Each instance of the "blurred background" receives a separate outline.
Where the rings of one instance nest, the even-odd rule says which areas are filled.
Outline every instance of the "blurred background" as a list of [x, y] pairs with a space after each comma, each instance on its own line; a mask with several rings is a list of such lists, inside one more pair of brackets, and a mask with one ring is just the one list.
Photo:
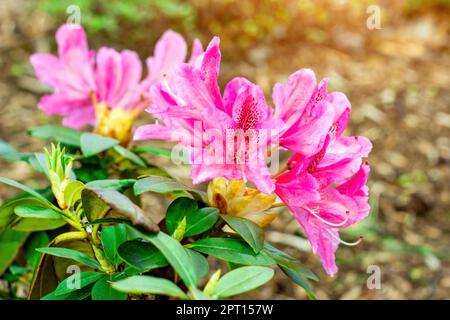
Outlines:
[[[372, 168], [370, 180], [372, 212], [368, 219], [342, 234], [344, 239], [354, 239], [363, 233], [366, 241], [356, 247], [340, 247], [337, 254], [339, 273], [331, 279], [323, 272], [318, 258], [312, 255], [297, 223], [288, 212], [284, 212], [272, 225], [267, 235], [271, 241], [302, 261], [319, 275], [321, 282], [311, 284], [320, 299], [450, 299], [450, 74], [450, 0], [400, 0], [396, 1], [338, 0], [269, 0], [259, 1], [231, 0], [217, 1], [195, 0], [113, 0], [105, 1], [83, 0], [0, 0], [0, 137], [21, 151], [37, 151], [43, 143], [26, 135], [27, 128], [60, 121], [55, 118], [49, 118], [37, 109], [37, 102], [44, 89], [34, 77], [29, 61], [30, 54], [37, 51], [55, 51], [54, 35], [56, 28], [67, 20], [67, 7], [75, 4], [81, 11], [81, 23], [88, 33], [90, 47], [96, 49], [103, 45], [121, 49], [127, 48], [137, 51], [143, 60], [152, 54], [155, 41], [168, 28], [180, 32], [189, 43], [198, 36], [205, 46], [214, 35], [220, 36], [223, 59], [220, 78], [221, 86], [237, 75], [246, 77], [263, 88], [269, 100], [273, 83], [287, 80], [288, 75], [303, 67], [313, 68], [318, 78], [329, 77], [330, 90], [344, 91], [352, 102], [353, 112], [347, 134], [368, 136], [375, 146], [369, 158]], [[240, 297], [252, 299], [307, 299], [303, 290], [290, 282], [281, 274], [277, 274], [274, 281], [254, 292]], [[0, 162], [0, 175], [15, 179], [32, 186], [41, 186], [43, 181], [27, 164]], [[381, 290], [367, 288], [368, 267], [379, 266], [381, 273]], [[368, 28], [367, 21], [376, 9], [380, 9], [381, 29]], [[0, 185], [0, 203], [14, 194], [14, 190]], [[180, 177], [188, 177], [185, 169], [178, 169]]]

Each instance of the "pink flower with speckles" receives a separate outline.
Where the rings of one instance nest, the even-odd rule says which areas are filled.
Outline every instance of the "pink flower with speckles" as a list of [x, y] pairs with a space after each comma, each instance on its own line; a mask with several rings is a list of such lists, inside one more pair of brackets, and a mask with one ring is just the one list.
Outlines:
[[318, 253], [326, 272], [332, 275], [338, 271], [335, 262], [335, 252], [340, 242], [349, 244], [340, 240], [338, 230], [349, 226], [365, 218], [369, 212], [367, 180], [369, 171], [369, 166], [367, 162], [361, 164], [362, 158], [368, 155], [372, 147], [370, 141], [364, 137], [342, 137], [332, 142], [330, 133], [325, 139], [323, 146], [316, 154], [309, 156], [296, 154], [289, 160], [288, 165], [289, 170], [276, 178], [276, 193], [290, 209], [303, 228], [311, 244], [314, 253]]

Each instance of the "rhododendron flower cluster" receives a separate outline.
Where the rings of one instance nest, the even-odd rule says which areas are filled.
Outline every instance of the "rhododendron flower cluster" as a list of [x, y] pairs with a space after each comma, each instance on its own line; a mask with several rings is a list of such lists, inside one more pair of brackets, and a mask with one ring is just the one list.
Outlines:
[[[269, 105], [261, 88], [247, 79], [240, 77], [232, 79], [221, 92], [218, 83], [221, 59], [220, 39], [214, 36], [205, 51], [198, 40], [193, 41], [191, 58], [186, 63], [187, 47], [183, 38], [175, 32], [167, 31], [156, 44], [154, 55], [147, 59], [148, 75], [142, 79], [142, 66], [137, 54], [129, 50], [118, 51], [103, 46], [96, 52], [89, 50], [84, 30], [80, 26], [64, 25], [57, 31], [58, 56], [42, 53], [34, 54], [31, 59], [38, 78], [53, 89], [53, 93], [43, 96], [39, 107], [48, 114], [62, 115], [64, 125], [78, 129], [87, 124], [93, 125], [97, 133], [115, 138], [126, 144], [130, 139], [132, 123], [144, 108], [158, 121], [136, 128], [133, 140], [157, 139], [177, 142], [188, 150], [193, 184], [209, 182], [208, 195], [209, 205], [218, 208], [222, 213], [249, 219], [265, 228], [278, 214], [272, 209], [281, 205], [276, 202], [277, 197], [288, 207], [305, 232], [311, 244], [313, 252], [319, 255], [326, 272], [331, 275], [336, 274], [335, 251], [340, 243], [353, 245], [340, 239], [339, 230], [354, 224], [367, 216], [369, 212], [367, 179], [370, 165], [362, 159], [368, 156], [372, 147], [369, 139], [359, 136], [347, 136], [343, 134], [349, 121], [351, 106], [346, 96], [339, 92], [328, 92], [327, 79], [317, 82], [314, 72], [308, 69], [300, 69], [289, 76], [286, 83], [275, 83], [272, 94], [273, 107]], [[269, 162], [280, 151], [293, 153], [286, 165], [276, 172], [270, 170], [278, 164]], [[251, 182], [255, 188], [245, 186]]]
[[[362, 158], [367, 156], [371, 149], [371, 143], [367, 138], [342, 136], [348, 122], [351, 108], [350, 103], [344, 94], [339, 92], [328, 93], [326, 79], [318, 83], [312, 70], [302, 69], [289, 76], [286, 84], [277, 83], [274, 87], [272, 97], [275, 108], [269, 107], [262, 91], [257, 85], [244, 78], [235, 78], [226, 85], [222, 95], [217, 84], [221, 57], [218, 38], [214, 38], [205, 51], [195, 63], [183, 64], [176, 68], [170, 78], [152, 87], [151, 92], [152, 105], [147, 109], [160, 123], [139, 127], [135, 133], [135, 140], [156, 139], [176, 141], [189, 148], [192, 167], [192, 176], [194, 184], [221, 177], [252, 182], [262, 192], [268, 194], [274, 192], [287, 205], [303, 228], [312, 246], [313, 252], [319, 255], [326, 271], [332, 276], [337, 270], [334, 255], [340, 241], [338, 230], [356, 223], [369, 214], [367, 182], [369, 167], [367, 163], [362, 163]], [[286, 166], [278, 173], [271, 175], [267, 163], [267, 151], [278, 142], [280, 149], [292, 151], [293, 155]]]

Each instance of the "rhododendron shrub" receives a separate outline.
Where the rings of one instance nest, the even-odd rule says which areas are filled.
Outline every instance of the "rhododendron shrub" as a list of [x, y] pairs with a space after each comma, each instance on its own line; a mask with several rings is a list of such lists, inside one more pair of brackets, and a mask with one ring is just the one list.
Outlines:
[[[272, 99], [267, 99], [259, 86], [242, 77], [235, 77], [221, 89], [218, 84], [221, 58], [219, 37], [214, 37], [204, 50], [198, 39], [193, 42], [191, 57], [187, 59], [187, 46], [182, 36], [172, 31], [165, 32], [155, 46], [154, 55], [146, 60], [148, 75], [142, 77], [142, 64], [136, 52], [103, 47], [95, 51], [89, 49], [85, 31], [78, 25], [62, 25], [55, 35], [59, 54], [37, 53], [30, 58], [37, 78], [52, 90], [39, 101], [39, 108], [47, 114], [62, 116], [63, 126], [48, 125], [28, 130], [30, 135], [57, 143], [35, 154], [22, 153], [1, 141], [0, 156], [9, 161], [24, 161], [48, 179], [48, 187], [41, 189], [33, 189], [7, 178], [0, 178], [0, 182], [23, 192], [0, 206], [0, 241], [12, 241], [0, 258], [0, 274], [13, 276], [19, 266], [22, 274], [16, 281], [29, 281], [29, 299], [144, 299], [165, 296], [182, 299], [213, 299], [226, 298], [261, 286], [272, 278], [276, 266], [295, 283], [304, 288], [310, 298], [316, 298], [308, 280], [318, 281], [318, 277], [297, 259], [278, 249], [264, 239], [265, 231], [285, 207], [296, 219], [327, 273], [332, 276], [338, 272], [335, 257], [339, 244], [356, 245], [363, 239], [352, 242], [340, 239], [339, 231], [364, 219], [369, 213], [367, 181], [370, 169], [366, 159], [372, 147], [367, 137], [344, 135], [351, 114], [351, 105], [344, 93], [327, 91], [327, 79], [318, 82], [313, 71], [303, 68], [290, 75], [286, 82], [274, 84]], [[148, 162], [145, 157], [146, 152], [158, 157], [169, 156], [175, 162], [187, 162], [190, 166], [193, 187], [181, 183], [164, 169]], [[141, 203], [145, 193], [158, 194], [169, 203], [163, 214]], [[163, 140], [173, 142], [173, 151], [148, 146], [134, 147], [141, 140]], [[134, 122], [144, 109], [153, 116], [155, 122], [133, 129]], [[210, 271], [209, 256], [222, 261], [220, 269]], [[287, 163], [279, 163], [280, 154], [289, 154]], [[17, 259], [22, 250], [27, 259]]]

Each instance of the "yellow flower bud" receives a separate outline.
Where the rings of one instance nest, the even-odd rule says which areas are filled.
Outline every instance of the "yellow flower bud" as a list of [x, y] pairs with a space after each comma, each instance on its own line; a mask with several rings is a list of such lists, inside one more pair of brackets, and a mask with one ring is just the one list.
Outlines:
[[272, 194], [268, 195], [260, 192], [256, 189], [246, 187], [246, 183], [244, 181], [234, 179], [230, 181], [224, 178], [215, 178], [209, 183], [207, 193], [209, 205], [218, 208], [222, 214], [228, 214], [233, 216], [237, 216], [249, 219], [262, 227], [265, 227], [273, 221], [277, 216], [277, 213], [269, 210], [272, 205], [276, 200], [276, 196]]

